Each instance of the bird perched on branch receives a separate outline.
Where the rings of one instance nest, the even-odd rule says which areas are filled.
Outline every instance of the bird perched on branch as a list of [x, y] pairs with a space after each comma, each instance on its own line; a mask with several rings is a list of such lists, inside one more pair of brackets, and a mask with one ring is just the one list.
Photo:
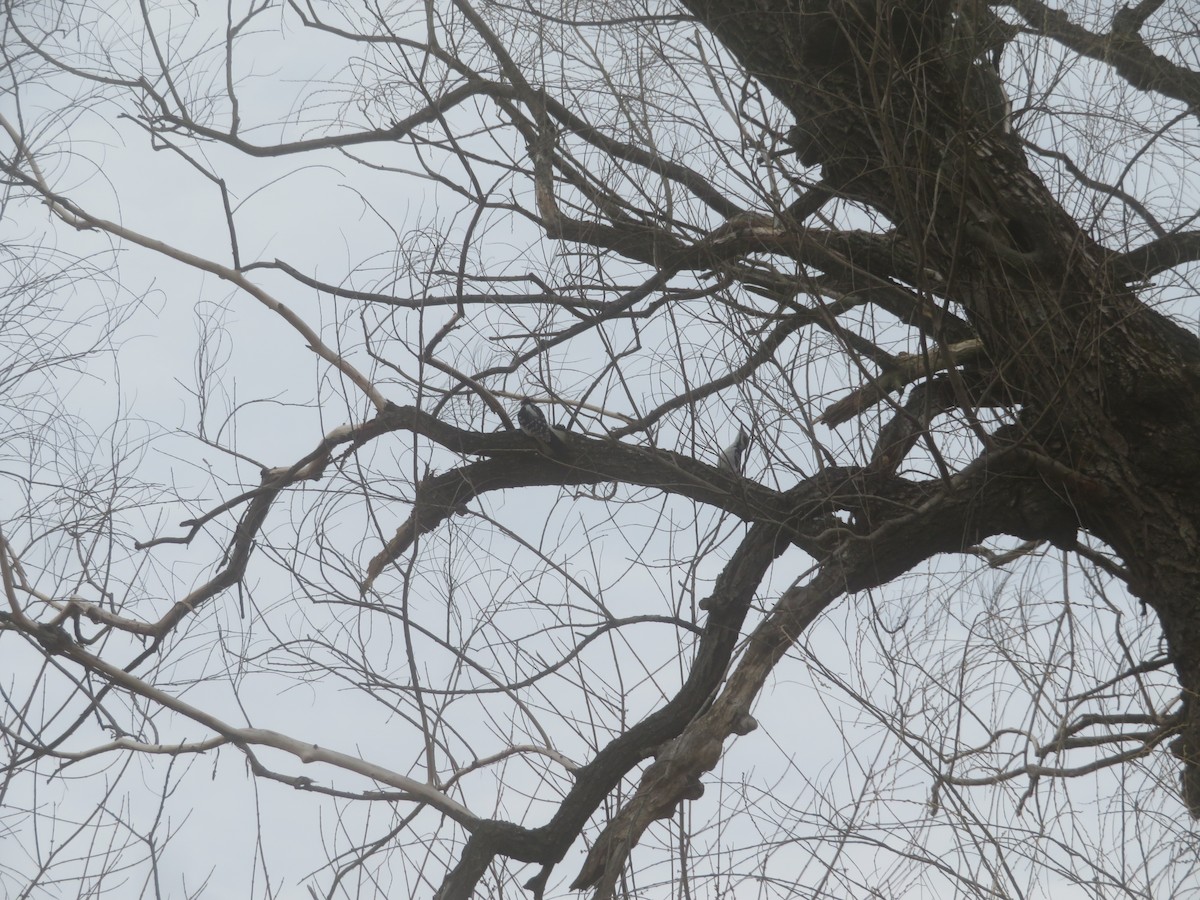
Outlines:
[[740, 423], [737, 437], [733, 444], [721, 451], [718, 456], [718, 469], [733, 474], [741, 474], [744, 462], [745, 453], [750, 443], [750, 438], [744, 427]]
[[554, 451], [560, 451], [566, 448], [563, 440], [547, 421], [542, 411], [529, 397], [522, 399], [517, 415], [517, 421], [521, 431], [533, 439], [544, 448]]

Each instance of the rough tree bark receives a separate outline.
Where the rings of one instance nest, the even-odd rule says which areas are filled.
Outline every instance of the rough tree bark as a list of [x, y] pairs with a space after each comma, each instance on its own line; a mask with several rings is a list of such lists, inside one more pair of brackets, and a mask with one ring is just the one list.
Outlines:
[[[953, 380], [947, 407], [1005, 406], [1014, 411], [1016, 424], [987, 435], [976, 479], [947, 489], [972, 495], [966, 509], [938, 505], [923, 523], [910, 502], [889, 506], [864, 500], [894, 496], [904, 483], [891, 473], [903, 452], [884, 454], [885, 462], [836, 505], [853, 511], [858, 532], [876, 536], [871, 551], [862, 556], [844, 547], [825, 556], [825, 572], [800, 600], [807, 613], [786, 629], [792, 640], [834, 596], [828, 576], [844, 591], [876, 587], [939, 551], [961, 549], [990, 534], [1033, 536], [1072, 549], [1081, 528], [1108, 544], [1124, 561], [1131, 591], [1158, 614], [1183, 692], [1182, 723], [1172, 748], [1181, 763], [1183, 799], [1194, 816], [1200, 816], [1200, 616], [1196, 563], [1200, 518], [1200, 341], [1141, 302], [1127, 283], [1155, 274], [1154, 261], [1108, 253], [1065, 211], [1029, 167], [1019, 142], [969, 87], [980, 79], [964, 77], [962, 41], [948, 0], [720, 0], [687, 0], [685, 5], [797, 119], [789, 138], [804, 163], [823, 167], [820, 185], [792, 206], [796, 217], [753, 235], [759, 246], [777, 249], [805, 231], [803, 214], [830, 196], [852, 197], [896, 223], [889, 250], [911, 263], [906, 271], [871, 265], [872, 276], [899, 274], [930, 298], [930, 308], [892, 308], [900, 318], [924, 328], [930, 341], [945, 346], [965, 338], [980, 341], [981, 357]], [[574, 885], [607, 897], [630, 847], [650, 821], [668, 814], [715, 762], [721, 740], [737, 730], [729, 714], [725, 722], [684, 732], [682, 751], [669, 750], [644, 775], [640, 794], [604, 831]], [[465, 897], [494, 851], [553, 864], [585, 812], [612, 781], [592, 781], [589, 773], [539, 840], [543, 853], [522, 857], [516, 832], [477, 832], [442, 897]], [[986, 70], [985, 47], [971, 46], [965, 56], [971, 71]], [[605, 244], [633, 255], [627, 244], [560, 230], [559, 236]], [[1001, 482], [1024, 485], [1003, 497], [985, 500], [983, 492]], [[1021, 523], [997, 521], [995, 509], [1010, 509]], [[944, 312], [947, 300], [959, 306], [968, 324]], [[671, 259], [670, 247], [655, 246], [649, 257]], [[913, 417], [901, 410], [892, 430]]]
[[[789, 114], [788, 130], [745, 117], [747, 158], [783, 144], [799, 161], [725, 194], [712, 177], [730, 147], [710, 128], [713, 155], [697, 170], [611, 124], [626, 120], [571, 105], [612, 73], [577, 87], [524, 63], [469, 0], [454, 0], [414, 26], [372, 11], [361, 34], [321, 21], [311, 5], [290, 2], [286, 14], [321, 36], [347, 40], [354, 61], [375, 45], [422, 60], [405, 75], [382, 65], [379, 86], [355, 68], [363, 96], [375, 89], [403, 114], [384, 127], [348, 115], [297, 140], [255, 144], [266, 128], [240, 128], [232, 49], [264, 3], [216, 42], [228, 52], [229, 122], [183, 95], [156, 46], [162, 77], [116, 78], [53, 61], [53, 69], [134, 94], [139, 125], [219, 185], [232, 245], [228, 264], [203, 258], [90, 211], [49, 184], [27, 139], [3, 119], [14, 148], [2, 169], [13, 189], [34, 196], [71, 228], [103, 234], [224, 280], [279, 315], [355, 394], [354, 424], [335, 428], [291, 466], [263, 467], [260, 480], [135, 549], [187, 543], [220, 520], [238, 518], [211, 573], [165, 606], [104, 604], [37, 588], [10, 536], [0, 531], [1, 632], [16, 632], [47, 661], [151, 710], [166, 709], [212, 733], [188, 752], [229, 744], [247, 756], [256, 775], [349, 801], [432, 809], [449, 828], [441, 900], [467, 900], [500, 857], [540, 866], [527, 885], [536, 898], [600, 809], [647, 759], [640, 783], [594, 836], [573, 886], [607, 900], [645, 829], [700, 795], [728, 740], [758, 727], [750, 711], [774, 668], [837, 598], [888, 584], [938, 554], [971, 552], [996, 535], [1075, 551], [1123, 582], [1158, 618], [1182, 694], [1178, 714], [1145, 713], [1151, 732], [1101, 735], [1096, 745], [1140, 740], [1143, 754], [1171, 739], [1187, 810], [1200, 815], [1200, 340], [1144, 303], [1133, 286], [1200, 254], [1200, 236], [1179, 232], [1120, 253], [1097, 242], [1037, 175], [1009, 122], [995, 62], [1016, 31], [983, 0], [682, 0], [682, 5]], [[270, 511], [297, 486], [345, 477], [368, 510], [368, 560], [307, 547], [297, 528], [297, 569], [330, 561], [341, 581], [321, 599], [351, 608], [363, 632], [408, 629], [414, 620], [379, 583], [407, 586], [422, 541], [489, 494], [535, 487], [637, 486], [725, 513], [747, 527], [693, 620], [670, 617], [689, 641], [663, 703], [639, 721], [623, 707], [586, 737], [591, 759], [545, 778], [527, 824], [489, 817], [457, 799], [463, 767], [429, 724], [414, 725], [429, 758], [403, 774], [248, 724], [239, 728], [157, 686], [147, 663], [220, 595], [244, 587]], [[385, 160], [404, 141], [432, 181], [462, 194], [470, 212], [455, 273], [431, 250], [429, 280], [404, 297], [319, 280], [280, 260], [243, 262], [236, 237], [234, 206], [198, 148], [277, 158], [372, 148]], [[908, 389], [851, 465], [827, 452], [805, 471], [780, 451], [762, 482], [707, 463], [696, 409], [728, 387], [773, 388], [772, 415], [817, 444], [797, 370], [776, 355], [805, 329], [822, 330], [869, 382], [827, 407], [818, 421], [836, 427]], [[1138, 34], [1158, 0], [1120, 8], [1107, 34], [1090, 33], [1036, 0], [1008, 0], [1005, 11], [1074, 53], [1105, 62], [1131, 84], [1200, 109], [1200, 75], [1156, 55]], [[701, 299], [702, 344], [734, 336], [745, 353], [683, 359], [648, 410], [628, 384], [604, 327], [643, 321]], [[554, 388], [552, 353], [600, 335], [611, 355], [554, 399], [582, 423], [553, 448], [531, 445], [505, 411], [528, 381]], [[533, 224], [563, 258], [592, 254], [592, 261], [559, 278], [528, 274], [540, 293], [519, 294], [512, 260], [474, 263], [474, 227], [497, 210]], [[362, 333], [364, 368], [254, 279], [284, 275], [324, 298], [387, 314]], [[354, 792], [268, 769], [251, 753], [259, 745], [369, 778], [373, 790]], [[413, 452], [411, 470], [385, 472], [401, 489], [345, 473], [361, 448], [399, 436]], [[758, 620], [751, 613], [773, 563], [794, 546], [813, 564]], [[499, 336], [465, 328], [471, 311], [504, 307], [536, 310]], [[930, 429], [945, 414], [978, 455], [947, 466]], [[38, 733], [14, 743], [12, 773], [55, 761], [56, 744]], [[364, 644], [352, 680], [369, 691], [386, 682], [402, 706], [421, 686], [378, 676]], [[877, 335], [899, 320], [923, 352], [890, 354]], [[496, 22], [551, 20], [538, 4], [487, 7]], [[923, 440], [939, 477], [913, 478], [902, 465]], [[888, 319], [877, 333], [838, 322], [861, 306]], [[886, 225], [863, 232], [833, 225], [851, 207]], [[129, 660], [96, 638], [113, 634], [147, 643]], [[494, 681], [526, 686], [557, 670], [538, 656], [529, 673]], [[173, 752], [123, 734], [103, 751]], [[388, 289], [428, 274], [402, 263]], [[618, 288], [612, 271], [642, 273], [640, 285]], [[703, 101], [663, 126], [683, 132]], [[35, 37], [17, 36], [35, 59], [46, 53]], [[460, 184], [438, 166], [444, 159], [463, 166]], [[669, 442], [691, 430], [691, 456]], [[648, 121], [662, 108], [638, 95]], [[746, 195], [773, 213], [740, 209]], [[702, 47], [697, 68], [717, 81]], [[573, 631], [566, 657], [587, 643]], [[24, 734], [23, 713], [4, 732]], [[618, 382], [626, 398], [599, 396]], [[541, 750], [565, 760], [548, 736]], [[486, 189], [475, 172], [499, 173]], [[651, 174], [662, 182], [637, 194]]]
[[[1200, 548], [1200, 340], [1141, 302], [1126, 283], [1153, 275], [1153, 263], [1131, 269], [1094, 242], [1029, 169], [1018, 141], [979, 115], [945, 49], [952, 43], [951, 4], [942, 0], [867, 0], [711, 2], [688, 0], [687, 5], [730, 51], [795, 114], [806, 160], [821, 164], [827, 189], [861, 199], [896, 223], [898, 238], [932, 275], [921, 287], [960, 305], [985, 350], [994, 384], [1019, 411], [1019, 427], [1002, 439], [1027, 455], [1048, 485], [1077, 511], [1079, 525], [1111, 546], [1127, 565], [1130, 589], [1159, 616], [1184, 695], [1184, 725], [1172, 748], [1182, 763], [1182, 790], [1192, 816], [1200, 816]], [[1200, 76], [1179, 69], [1143, 80], [1146, 87], [1183, 98], [1196, 97]], [[1138, 41], [1129, 34], [1111, 41], [1134, 61]], [[1021, 12], [1047, 19], [1040, 5], [1028, 4]], [[1074, 537], [1062, 533], [1058, 541], [1070, 547]]]

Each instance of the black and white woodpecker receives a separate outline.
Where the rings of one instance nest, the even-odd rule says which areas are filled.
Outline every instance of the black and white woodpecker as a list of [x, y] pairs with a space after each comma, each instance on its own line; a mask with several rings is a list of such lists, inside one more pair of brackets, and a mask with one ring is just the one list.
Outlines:
[[733, 444], [720, 451], [718, 458], [718, 469], [733, 474], [741, 474], [743, 468], [745, 453], [749, 446], [750, 438], [744, 427], [740, 423], [737, 437]]
[[549, 424], [540, 408], [527, 397], [522, 399], [517, 415], [517, 421], [521, 431], [543, 446], [553, 451], [559, 451], [565, 448], [563, 440]]

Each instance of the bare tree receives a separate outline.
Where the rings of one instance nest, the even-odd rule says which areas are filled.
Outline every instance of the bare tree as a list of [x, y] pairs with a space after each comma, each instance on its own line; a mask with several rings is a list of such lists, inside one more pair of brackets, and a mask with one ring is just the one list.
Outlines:
[[0, 882], [13, 897], [249, 895], [500, 897], [957, 896], [1180, 896], [1200, 894], [1200, 344], [1194, 332], [1200, 40], [1187, 0], [1047, 4], [1033, 0], [685, 0], [677, 4], [520, 2], [145, 4], [127, 10], [8, 1], [5, 16], [5, 261], [2, 533]]

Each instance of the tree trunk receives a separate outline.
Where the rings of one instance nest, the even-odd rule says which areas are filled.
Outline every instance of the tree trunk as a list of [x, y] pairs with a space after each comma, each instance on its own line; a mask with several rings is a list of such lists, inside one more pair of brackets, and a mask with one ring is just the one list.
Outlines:
[[[823, 188], [871, 205], [897, 225], [896, 237], [918, 261], [928, 280], [915, 286], [961, 306], [982, 343], [996, 378], [989, 391], [1003, 393], [1019, 427], [989, 438], [1028, 456], [1048, 485], [1075, 505], [1080, 528], [1104, 542], [1124, 561], [1130, 590], [1157, 613], [1184, 695], [1184, 725], [1172, 748], [1184, 763], [1183, 796], [1193, 816], [1200, 816], [1200, 609], [1196, 579], [1200, 525], [1200, 340], [1145, 305], [1117, 276], [1121, 259], [1092, 240], [1029, 168], [1018, 139], [987, 118], [963, 75], [961, 50], [944, 0], [733, 0], [689, 0], [688, 6], [797, 118], [790, 136], [803, 163], [822, 165]], [[967, 67], [987, 66], [968, 51]]]

